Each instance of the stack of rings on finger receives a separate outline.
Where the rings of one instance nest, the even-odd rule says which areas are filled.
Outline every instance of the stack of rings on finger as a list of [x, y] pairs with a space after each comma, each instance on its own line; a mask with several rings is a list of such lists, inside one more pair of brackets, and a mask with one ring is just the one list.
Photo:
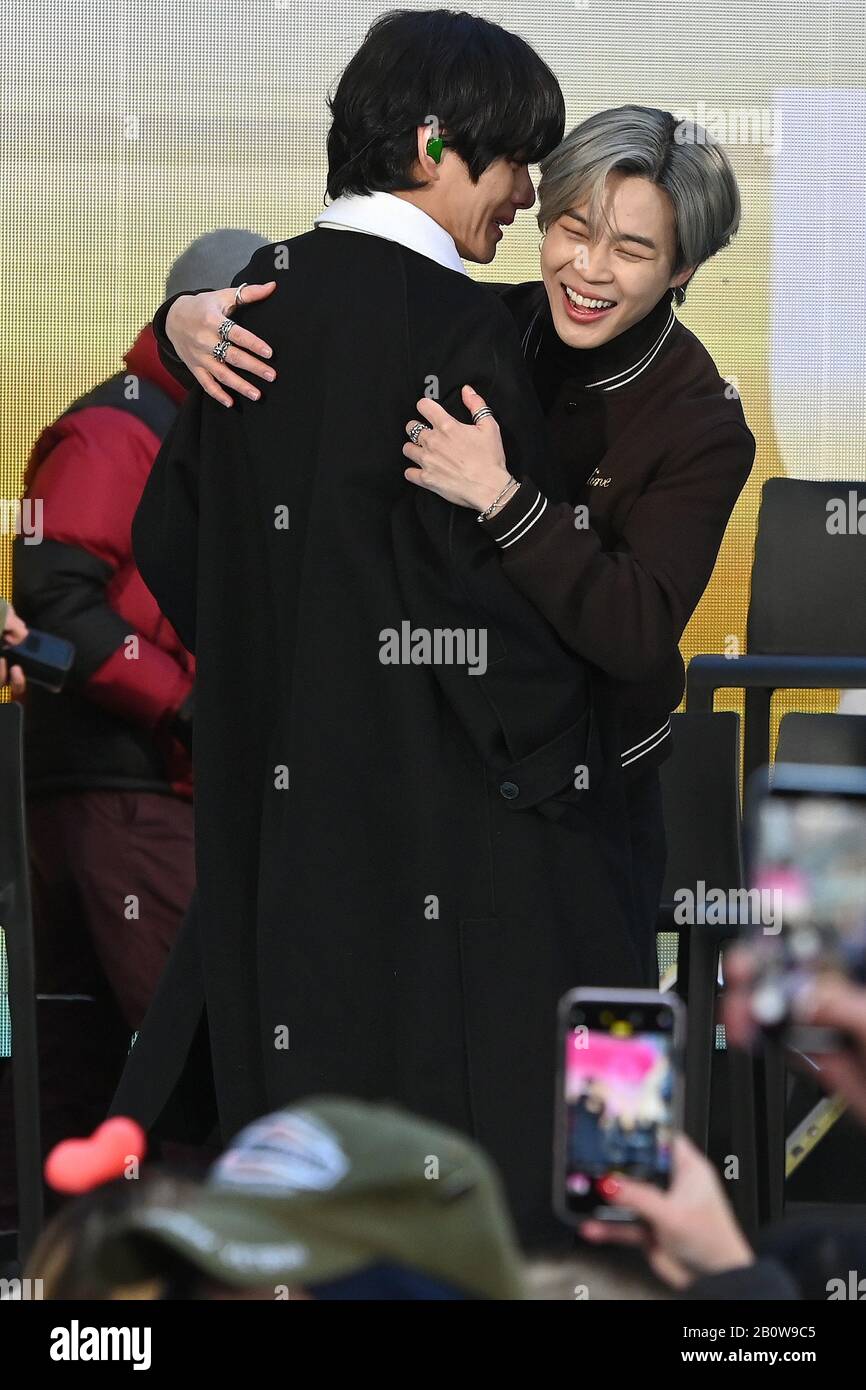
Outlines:
[[477, 424], [480, 420], [493, 414], [492, 409], [488, 406], [484, 406], [474, 413], [471, 418], [473, 425]]
[[417, 446], [422, 431], [433, 428], [428, 423], [418, 422], [414, 422], [409, 429], [409, 436], [412, 443]]
[[218, 361], [223, 362], [227, 353], [230, 342], [230, 331], [233, 326], [233, 321], [225, 316], [219, 327], [219, 340], [212, 350], [214, 356]]
[[[219, 328], [220, 340], [212, 349], [213, 356], [220, 362], [224, 362], [230, 343], [229, 334], [234, 322], [231, 319], [224, 317]], [[248, 282], [244, 282], [237, 288], [234, 303], [235, 307], [243, 306], [242, 291]]]

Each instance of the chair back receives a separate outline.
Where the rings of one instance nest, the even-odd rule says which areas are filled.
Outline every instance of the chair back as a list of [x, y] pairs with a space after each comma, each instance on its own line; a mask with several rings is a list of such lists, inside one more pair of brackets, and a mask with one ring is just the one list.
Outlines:
[[866, 648], [866, 591], [863, 556], [866, 533], [866, 482], [812, 481], [775, 477], [764, 483], [756, 537], [747, 630], [747, 649], [750, 654], [798, 656], [862, 657]]
[[675, 893], [685, 888], [695, 892], [700, 881], [709, 889], [736, 889], [743, 885], [739, 775], [739, 716], [733, 712], [673, 714], [672, 719], [672, 754], [660, 768], [667, 844], [667, 864], [658, 929], [674, 930]]
[[866, 715], [853, 715], [798, 713], [787, 713], [780, 722], [776, 753], [776, 762], [866, 767]]

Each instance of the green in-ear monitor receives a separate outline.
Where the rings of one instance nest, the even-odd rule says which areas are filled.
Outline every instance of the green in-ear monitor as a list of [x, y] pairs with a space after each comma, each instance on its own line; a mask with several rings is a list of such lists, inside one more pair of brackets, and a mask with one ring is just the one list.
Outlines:
[[431, 138], [427, 141], [426, 151], [436, 164], [440, 162], [442, 154], [444, 142], [442, 137]]

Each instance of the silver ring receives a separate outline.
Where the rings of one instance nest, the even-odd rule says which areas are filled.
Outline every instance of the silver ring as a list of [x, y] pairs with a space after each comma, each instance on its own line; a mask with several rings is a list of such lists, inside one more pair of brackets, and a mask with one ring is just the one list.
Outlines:
[[214, 345], [212, 352], [213, 356], [220, 362], [224, 362], [228, 350], [231, 344], [226, 338]]
[[235, 302], [235, 306], [243, 305], [241, 294], [242, 289], [245, 288], [248, 282], [244, 282], [236, 289]]
[[433, 428], [428, 423], [416, 422], [409, 431], [409, 436], [412, 443], [417, 446], [420, 435], [422, 431]]
[[477, 424], [481, 419], [489, 416], [492, 417], [493, 413], [491, 407], [485, 406], [474, 413], [471, 418], [473, 425]]
[[230, 331], [233, 326], [233, 322], [230, 318], [224, 317], [220, 325], [219, 330], [220, 338], [226, 341], [230, 341]]

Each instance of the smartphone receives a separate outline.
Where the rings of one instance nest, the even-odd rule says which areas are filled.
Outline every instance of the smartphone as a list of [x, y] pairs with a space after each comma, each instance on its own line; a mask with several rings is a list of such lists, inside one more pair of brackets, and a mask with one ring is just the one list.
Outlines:
[[28, 681], [42, 686], [55, 693], [61, 690], [74, 661], [75, 645], [64, 639], [31, 628], [25, 638], [19, 643], [0, 646], [0, 656], [6, 659], [8, 666], [19, 665]]
[[750, 789], [746, 822], [748, 873], [751, 897], [747, 931], [757, 968], [751, 1003], [753, 1016], [764, 1029], [780, 1034], [787, 1045], [808, 1054], [839, 1050], [847, 1041], [835, 1031], [797, 1024], [790, 1016], [794, 999], [815, 975], [830, 969], [866, 985], [866, 768], [777, 763], [771, 774], [760, 774]]
[[610, 1204], [611, 1183], [619, 1174], [667, 1187], [670, 1181], [673, 1134], [682, 1127], [683, 1085], [684, 1006], [675, 994], [638, 990], [609, 991], [589, 988], [572, 990], [561, 999], [559, 1009], [554, 1178], [554, 1207], [560, 1217], [571, 1225], [590, 1217], [626, 1223], [638, 1220], [634, 1211]]

